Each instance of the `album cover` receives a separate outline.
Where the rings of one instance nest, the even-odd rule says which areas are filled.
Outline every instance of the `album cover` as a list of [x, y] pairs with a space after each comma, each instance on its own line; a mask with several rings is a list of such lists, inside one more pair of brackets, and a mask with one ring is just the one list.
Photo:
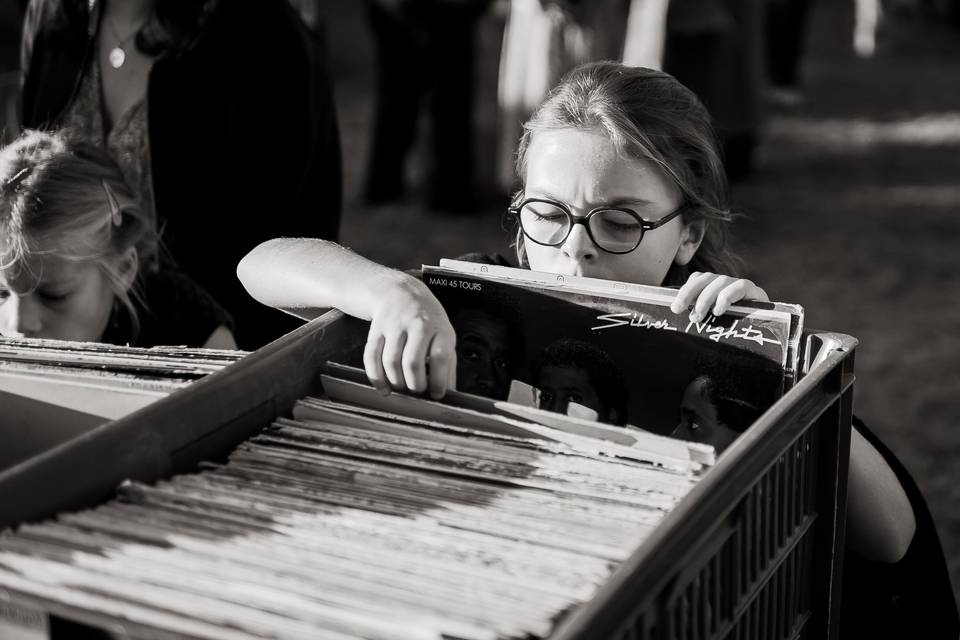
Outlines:
[[669, 310], [676, 290], [583, 278], [567, 277], [483, 264], [442, 261], [440, 267], [423, 266], [423, 280], [444, 306], [458, 336], [457, 390], [505, 401], [514, 379], [530, 385], [536, 395], [530, 403], [542, 409], [590, 417], [607, 424], [638, 427], [661, 435], [675, 434], [685, 421], [710, 419], [734, 432], [741, 432], [792, 385], [795, 373], [803, 313], [800, 307], [778, 303], [740, 303], [721, 317], [709, 316], [698, 324]]

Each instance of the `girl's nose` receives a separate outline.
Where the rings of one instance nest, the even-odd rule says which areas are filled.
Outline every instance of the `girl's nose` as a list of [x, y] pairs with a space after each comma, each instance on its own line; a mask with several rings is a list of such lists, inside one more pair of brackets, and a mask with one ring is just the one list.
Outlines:
[[597, 257], [598, 249], [591, 239], [584, 224], [574, 224], [569, 234], [562, 247], [562, 251], [567, 257], [576, 262], [587, 261], [591, 261]]
[[29, 296], [20, 296], [14, 295], [6, 301], [5, 306], [10, 306], [11, 316], [10, 329], [14, 332], [28, 337], [38, 335], [42, 329], [40, 305]]

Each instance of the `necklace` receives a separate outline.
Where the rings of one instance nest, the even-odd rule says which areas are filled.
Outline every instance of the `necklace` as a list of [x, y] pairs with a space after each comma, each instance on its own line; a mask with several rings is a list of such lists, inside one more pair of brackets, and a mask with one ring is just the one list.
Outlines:
[[139, 25], [129, 34], [124, 38], [121, 39], [114, 28], [113, 24], [110, 20], [106, 20], [109, 29], [114, 38], [119, 42], [109, 51], [108, 58], [111, 67], [115, 69], [120, 69], [123, 65], [127, 56], [124, 46], [135, 36], [143, 25], [143, 22]]

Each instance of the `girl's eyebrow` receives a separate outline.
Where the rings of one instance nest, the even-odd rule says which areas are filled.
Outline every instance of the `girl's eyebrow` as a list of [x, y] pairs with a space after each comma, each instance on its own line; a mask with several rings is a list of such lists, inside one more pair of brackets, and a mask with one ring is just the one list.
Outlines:
[[76, 286], [76, 282], [74, 280], [66, 279], [45, 279], [34, 288], [38, 291], [42, 291], [47, 294], [53, 293], [60, 294], [65, 294], [74, 290]]
[[[594, 204], [591, 209], [603, 207], [624, 207], [630, 205], [637, 205], [641, 207], [645, 207], [655, 204], [647, 199], [635, 196], [622, 196], [609, 199], [599, 204]], [[552, 200], [566, 204], [562, 199], [547, 191], [535, 189], [528, 193], [527, 192], [526, 197], [537, 197]]]
[[63, 265], [56, 265], [45, 269], [36, 287], [50, 287], [54, 288], [65, 287], [70, 287], [76, 283], [81, 276], [75, 270]]
[[630, 196], [625, 196], [627, 197], [614, 198], [604, 203], [603, 206], [618, 207], [622, 207], [628, 205], [639, 205], [645, 207], [654, 204], [653, 202], [642, 198]]

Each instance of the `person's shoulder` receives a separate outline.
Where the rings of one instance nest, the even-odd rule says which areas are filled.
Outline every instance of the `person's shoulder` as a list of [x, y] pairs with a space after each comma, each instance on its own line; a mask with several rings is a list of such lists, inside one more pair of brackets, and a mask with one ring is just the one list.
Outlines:
[[228, 316], [225, 311], [210, 293], [184, 272], [178, 269], [168, 267], [146, 274], [143, 280], [145, 292], [151, 301], [170, 303], [179, 303], [183, 306], [197, 308], [205, 312]]
[[229, 313], [217, 302], [213, 296], [182, 271], [172, 268], [163, 268], [158, 271], [146, 273], [142, 278], [143, 308], [140, 313], [140, 330], [137, 342], [140, 346], [180, 344], [196, 347], [202, 346], [213, 331], [223, 325], [233, 330], [233, 320]]

